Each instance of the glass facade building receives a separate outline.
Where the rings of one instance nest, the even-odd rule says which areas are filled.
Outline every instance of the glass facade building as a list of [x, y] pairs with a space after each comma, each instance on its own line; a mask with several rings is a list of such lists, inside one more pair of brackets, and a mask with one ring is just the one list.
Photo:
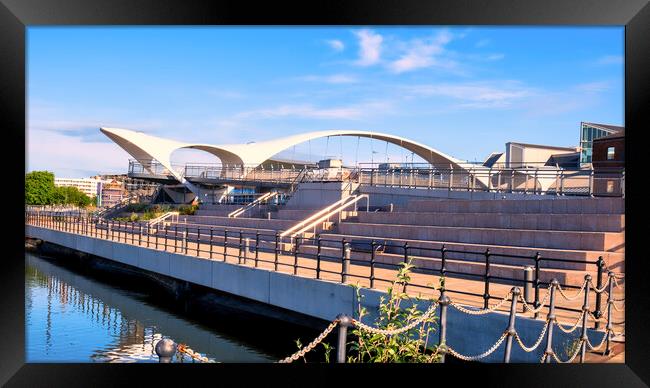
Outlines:
[[581, 153], [580, 156], [580, 163], [591, 163], [592, 161], [593, 140], [620, 132], [611, 126], [601, 126], [597, 124], [583, 122], [581, 123], [580, 140]]

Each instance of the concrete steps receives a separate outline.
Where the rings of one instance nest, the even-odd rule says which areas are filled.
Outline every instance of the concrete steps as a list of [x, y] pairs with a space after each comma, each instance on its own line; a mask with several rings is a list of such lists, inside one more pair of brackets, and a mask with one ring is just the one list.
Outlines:
[[235, 218], [231, 218], [224, 216], [195, 216], [179, 216], [179, 220], [178, 225], [181, 226], [185, 223], [198, 225], [211, 226], [220, 226], [230, 228], [235, 228], [239, 227], [248, 228], [255, 228], [275, 230], [284, 230], [294, 225], [297, 222], [293, 220], [286, 220], [255, 218], [243, 218], [239, 217]]
[[[430, 240], [409, 240], [409, 254], [427, 257], [440, 257], [440, 250], [444, 244], [447, 250], [446, 257], [452, 259], [460, 259], [470, 261], [484, 261], [484, 253], [489, 247], [491, 254], [491, 262], [512, 265], [534, 265], [534, 257], [539, 251], [541, 259], [540, 268], [551, 268], [577, 270], [584, 270], [595, 267], [594, 263], [602, 256], [609, 268], [618, 272], [625, 272], [624, 264], [625, 254], [621, 253], [584, 250], [556, 249], [478, 244], [474, 243], [459, 243]], [[321, 245], [339, 247], [341, 239], [345, 238], [349, 240], [354, 239], [369, 240], [368, 236], [358, 235], [345, 235], [334, 233], [322, 233], [321, 238], [326, 241]], [[376, 237], [377, 241], [387, 241], [387, 243], [396, 247], [387, 246], [386, 251], [390, 253], [403, 254], [404, 239], [390, 238], [381, 239]], [[571, 260], [571, 262], [544, 260], [545, 258], [567, 260]], [[513, 258], [498, 255], [520, 256], [523, 258]]]
[[337, 225], [337, 233], [344, 234], [393, 238], [439, 241], [507, 246], [549, 248], [597, 251], [624, 252], [624, 233], [569, 231], [543, 230], [480, 228], [441, 226], [403, 225], [367, 223], [343, 222]]
[[357, 222], [361, 223], [407, 225], [438, 226], [510, 229], [536, 230], [575, 231], [611, 232], [620, 232], [624, 230], [625, 222], [625, 215], [615, 214], [551, 214], [529, 213], [480, 213], [446, 212], [442, 213], [430, 212], [358, 212]]
[[409, 201], [406, 205], [398, 206], [397, 211], [456, 213], [513, 213], [520, 214], [529, 213], [552, 214], [625, 214], [624, 199], [618, 198], [564, 198], [560, 197], [556, 199], [530, 200], [451, 200], [417, 199]]

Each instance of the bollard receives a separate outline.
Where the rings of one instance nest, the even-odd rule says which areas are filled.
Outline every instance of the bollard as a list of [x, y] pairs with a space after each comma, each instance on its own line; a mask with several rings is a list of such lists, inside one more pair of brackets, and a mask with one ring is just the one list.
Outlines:
[[[531, 304], [533, 303], [532, 294], [533, 296], [533, 273], [534, 269], [530, 266], [526, 266], [524, 269], [524, 278], [525, 280], [523, 296], [526, 303]], [[526, 311], [524, 306], [522, 304], [522, 313]]]
[[267, 212], [267, 219], [270, 220], [271, 220], [271, 212]]
[[519, 296], [521, 292], [518, 287], [513, 287], [512, 292], [512, 300], [510, 313], [509, 320], [509, 325], [507, 331], [508, 339], [507, 337], [504, 358], [504, 363], [509, 363], [511, 354], [513, 337], [514, 337], [516, 333], [515, 327], [516, 313], [517, 315], [516, 307]]
[[440, 328], [438, 350], [441, 356], [441, 363], [445, 363], [446, 345], [447, 317], [448, 306], [450, 303], [450, 298], [446, 296], [444, 288], [440, 288], [440, 297], [438, 301], [440, 308]]
[[559, 283], [556, 278], [551, 281], [550, 295], [549, 308], [549, 312], [547, 316], [548, 323], [547, 336], [545, 355], [545, 363], [551, 363], [551, 356], [553, 353], [552, 345], [553, 335], [553, 328], [556, 320], [555, 313], [555, 292]]
[[585, 284], [586, 282], [585, 290], [585, 294], [582, 309], [583, 313], [581, 338], [582, 342], [581, 346], [580, 363], [584, 363], [586, 353], [587, 345], [587, 322], [589, 311], [589, 296], [591, 276], [589, 275], [585, 275]]
[[159, 357], [159, 363], [170, 363], [177, 350], [177, 346], [174, 341], [168, 338], [164, 338], [156, 343], [155, 350], [156, 353]]
[[342, 269], [342, 283], [346, 283], [348, 279], [348, 275], [350, 262], [350, 257], [351, 251], [349, 243], [344, 240], [346, 239], [343, 239], [343, 246]]
[[339, 319], [339, 330], [337, 350], [337, 363], [346, 363], [346, 349], [347, 335], [348, 327], [352, 325], [352, 321], [350, 317], [344, 314], [340, 314], [336, 317]]

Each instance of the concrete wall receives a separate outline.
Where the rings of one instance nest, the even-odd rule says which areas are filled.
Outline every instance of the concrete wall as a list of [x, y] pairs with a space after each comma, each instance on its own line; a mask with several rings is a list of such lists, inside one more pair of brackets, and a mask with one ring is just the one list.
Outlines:
[[300, 184], [298, 188], [286, 205], [286, 209], [321, 209], [337, 201], [350, 195], [350, 193], [356, 190], [358, 184], [347, 182], [310, 182]]
[[[372, 313], [365, 322], [372, 322], [379, 305], [379, 299], [383, 292], [367, 289], [360, 289], [360, 301], [353, 287], [333, 282], [311, 279], [254, 268], [178, 254], [168, 253], [126, 244], [107, 241], [26, 225], [26, 236], [39, 239], [118, 262], [208, 287], [329, 321], [334, 319], [339, 313], [353, 315], [359, 302]], [[500, 313], [492, 313], [487, 316], [476, 317], [463, 314], [450, 308], [448, 320], [448, 344], [462, 354], [471, 355], [480, 354], [497, 340], [507, 325], [507, 316]], [[532, 344], [542, 330], [543, 322], [520, 317], [517, 321], [517, 329], [527, 345]], [[538, 351], [524, 354], [515, 344], [511, 359], [514, 362], [537, 362], [542, 354]], [[555, 350], [560, 352], [562, 342], [568, 338], [563, 332], [556, 330]], [[502, 361], [504, 344], [486, 361], [497, 362]], [[592, 333], [592, 343], [598, 343], [602, 334]], [[428, 305], [422, 304], [419, 308], [426, 309]]]

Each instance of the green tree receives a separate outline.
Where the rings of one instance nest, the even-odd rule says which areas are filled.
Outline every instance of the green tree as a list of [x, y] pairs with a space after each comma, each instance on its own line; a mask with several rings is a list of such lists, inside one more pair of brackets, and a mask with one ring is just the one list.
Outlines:
[[34, 171], [25, 175], [25, 203], [29, 205], [46, 205], [53, 204], [54, 198], [53, 198], [55, 189], [54, 182], [54, 173], [47, 171]]
[[72, 186], [66, 186], [64, 187], [56, 187], [54, 191], [53, 198], [54, 203], [59, 204], [66, 204], [75, 205], [80, 207], [84, 207], [88, 206], [91, 202], [91, 198], [77, 188]]

